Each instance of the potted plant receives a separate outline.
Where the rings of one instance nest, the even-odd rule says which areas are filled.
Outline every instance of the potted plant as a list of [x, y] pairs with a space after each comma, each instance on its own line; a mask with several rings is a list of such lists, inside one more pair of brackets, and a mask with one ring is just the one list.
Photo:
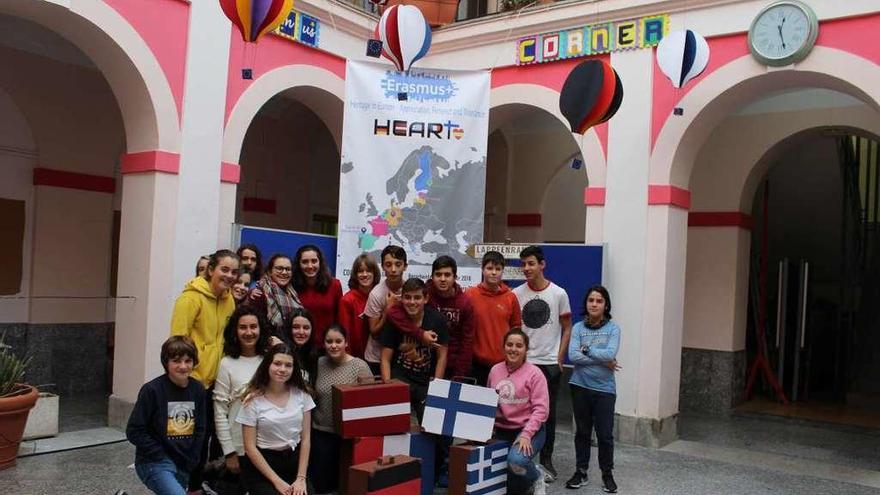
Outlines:
[[13, 353], [11, 347], [5, 344], [4, 338], [0, 336], [0, 470], [10, 467], [15, 465], [19, 447], [29, 412], [34, 406], [38, 397], [38, 392], [36, 388], [24, 383], [24, 373], [31, 358], [26, 357], [22, 358]]

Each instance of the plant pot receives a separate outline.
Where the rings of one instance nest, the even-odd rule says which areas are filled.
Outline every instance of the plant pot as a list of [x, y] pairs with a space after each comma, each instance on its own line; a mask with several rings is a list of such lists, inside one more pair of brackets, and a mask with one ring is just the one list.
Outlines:
[[44, 392], [40, 392], [34, 408], [29, 413], [23, 435], [23, 440], [28, 440], [51, 437], [57, 436], [59, 431], [59, 396], [55, 394]]
[[28, 385], [20, 385], [20, 392], [16, 395], [0, 398], [0, 470], [14, 466], [29, 412], [34, 406], [39, 395], [36, 388]]
[[459, 0], [388, 0], [385, 9], [393, 5], [402, 4], [415, 6], [419, 8], [426, 20], [431, 27], [439, 27], [454, 21], [457, 13]]

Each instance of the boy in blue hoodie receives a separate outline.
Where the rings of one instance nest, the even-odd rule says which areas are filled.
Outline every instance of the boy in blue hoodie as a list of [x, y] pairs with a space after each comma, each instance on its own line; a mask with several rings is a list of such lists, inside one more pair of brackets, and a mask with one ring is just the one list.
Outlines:
[[198, 364], [198, 353], [192, 340], [184, 336], [172, 336], [163, 343], [160, 357], [165, 373], [142, 386], [126, 429], [126, 437], [136, 447], [135, 468], [140, 479], [150, 490], [159, 495], [185, 495], [189, 473], [198, 466], [205, 435], [206, 420], [205, 389], [198, 381], [190, 377], [193, 367]]

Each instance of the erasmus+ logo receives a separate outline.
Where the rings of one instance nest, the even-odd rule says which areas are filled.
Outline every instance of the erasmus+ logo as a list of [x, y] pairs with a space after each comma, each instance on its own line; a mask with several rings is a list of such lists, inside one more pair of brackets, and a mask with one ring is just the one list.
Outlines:
[[409, 75], [394, 71], [386, 71], [386, 77], [380, 80], [381, 88], [387, 98], [397, 100], [400, 93], [407, 93], [407, 100], [422, 101], [447, 101], [458, 92], [458, 88], [448, 76], [423, 72], [411, 71]]

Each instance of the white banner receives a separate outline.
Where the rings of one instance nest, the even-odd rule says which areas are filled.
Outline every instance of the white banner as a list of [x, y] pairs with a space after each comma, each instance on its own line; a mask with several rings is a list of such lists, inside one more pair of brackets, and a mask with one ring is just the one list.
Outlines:
[[470, 245], [482, 242], [483, 234], [490, 78], [489, 71], [450, 71], [414, 69], [408, 75], [389, 68], [387, 64], [347, 61], [346, 92], [341, 160], [337, 277], [346, 281], [353, 259], [362, 252], [372, 253], [380, 264], [380, 252], [388, 245], [401, 245], [408, 254], [408, 276], [430, 277], [430, 265], [437, 256], [445, 254], [457, 259], [460, 284], [467, 286], [480, 282], [479, 261], [469, 257], [465, 250]]

